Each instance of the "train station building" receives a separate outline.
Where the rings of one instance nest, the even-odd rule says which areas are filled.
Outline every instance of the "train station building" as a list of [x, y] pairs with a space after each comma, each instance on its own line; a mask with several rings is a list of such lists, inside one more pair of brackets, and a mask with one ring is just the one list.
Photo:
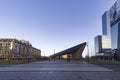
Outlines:
[[64, 60], [78, 60], [82, 59], [82, 54], [87, 43], [85, 42], [83, 43], [82, 43], [73, 47], [67, 49], [60, 52], [54, 54], [50, 56], [51, 59]]

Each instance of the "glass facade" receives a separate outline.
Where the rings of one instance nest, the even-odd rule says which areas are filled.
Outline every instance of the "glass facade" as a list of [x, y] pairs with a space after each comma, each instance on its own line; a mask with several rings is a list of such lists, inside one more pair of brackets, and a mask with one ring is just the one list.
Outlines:
[[102, 35], [102, 48], [107, 49], [111, 48], [111, 41], [110, 36], [104, 35]]
[[112, 45], [112, 49], [117, 49], [118, 48], [117, 43], [118, 45], [118, 22], [117, 24], [111, 27], [111, 37]]
[[110, 20], [111, 24], [110, 22], [111, 26], [111, 39], [112, 49], [120, 49], [120, 25], [119, 27], [120, 19], [120, 0], [117, 0], [114, 5], [110, 8]]
[[120, 0], [117, 0], [115, 4], [110, 8], [110, 19], [111, 23], [115, 22], [120, 16]]
[[104, 52], [111, 49], [111, 41], [110, 36], [104, 35], [98, 35], [100, 36], [96, 36], [95, 39], [95, 53], [97, 54], [102, 53], [106, 53]]
[[101, 39], [100, 41], [101, 37], [102, 36], [96, 36], [95, 39], [95, 53], [98, 54], [101, 49], [100, 45], [101, 43], [100, 44]]
[[111, 12], [107, 11], [103, 14], [102, 19], [102, 29], [103, 35], [110, 35], [110, 13]]

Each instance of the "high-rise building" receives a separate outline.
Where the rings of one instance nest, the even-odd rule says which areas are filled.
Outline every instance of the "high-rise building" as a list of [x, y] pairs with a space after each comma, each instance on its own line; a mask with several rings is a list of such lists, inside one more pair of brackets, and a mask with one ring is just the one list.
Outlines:
[[102, 31], [103, 35], [110, 35], [110, 13], [111, 12], [107, 11], [103, 14], [102, 19]]
[[99, 35], [95, 37], [95, 54], [105, 53], [106, 51], [111, 49], [111, 41], [110, 34], [111, 34], [110, 27], [110, 13], [111, 12], [107, 11], [103, 14], [102, 19], [102, 31], [103, 35]]
[[111, 40], [109, 35], [99, 35], [95, 37], [95, 52], [96, 54], [105, 53], [106, 51], [111, 49], [111, 45], [110, 42]]
[[111, 39], [112, 47], [113, 51], [115, 49], [120, 49], [120, 0], [117, 0], [114, 5], [110, 8], [110, 18], [111, 32]]

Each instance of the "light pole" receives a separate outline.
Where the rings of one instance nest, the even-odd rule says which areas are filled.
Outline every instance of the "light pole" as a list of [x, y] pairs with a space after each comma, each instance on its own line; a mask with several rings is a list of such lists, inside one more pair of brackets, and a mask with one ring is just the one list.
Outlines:
[[89, 42], [87, 42], [87, 50], [88, 62], [89, 64]]

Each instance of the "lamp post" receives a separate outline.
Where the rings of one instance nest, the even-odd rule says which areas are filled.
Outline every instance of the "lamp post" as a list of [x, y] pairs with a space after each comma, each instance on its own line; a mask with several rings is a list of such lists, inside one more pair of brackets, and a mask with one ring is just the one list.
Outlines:
[[53, 55], [53, 59], [55, 62], [55, 50], [54, 48]]
[[88, 62], [89, 64], [89, 42], [87, 42], [87, 50]]

